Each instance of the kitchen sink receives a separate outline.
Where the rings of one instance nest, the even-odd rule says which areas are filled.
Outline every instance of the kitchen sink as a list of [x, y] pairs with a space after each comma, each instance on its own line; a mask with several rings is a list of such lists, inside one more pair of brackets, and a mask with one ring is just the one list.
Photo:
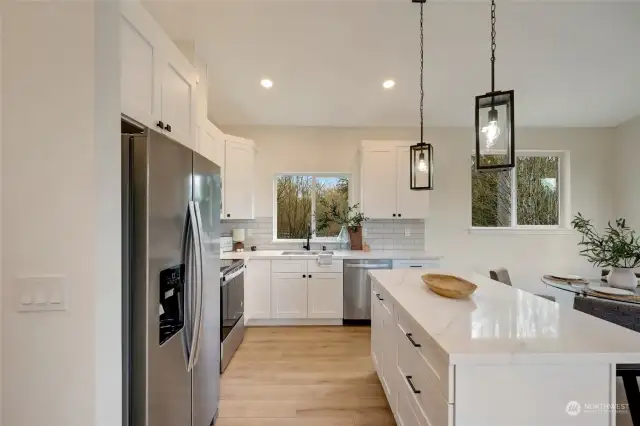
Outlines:
[[282, 255], [291, 255], [289, 256], [295, 255], [299, 255], [303, 256], [305, 255], [309, 255], [313, 256], [314, 255], [325, 254], [329, 254], [333, 255], [335, 253], [332, 251], [313, 251], [299, 250], [297, 251], [284, 251], [283, 250]]

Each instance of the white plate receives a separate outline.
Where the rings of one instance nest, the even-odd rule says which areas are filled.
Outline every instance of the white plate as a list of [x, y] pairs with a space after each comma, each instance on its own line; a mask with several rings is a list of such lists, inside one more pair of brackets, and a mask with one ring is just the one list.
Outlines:
[[550, 277], [556, 278], [560, 280], [575, 281], [579, 281], [583, 280], [583, 277], [577, 275], [567, 274], [549, 274]]
[[606, 294], [620, 296], [624, 296], [635, 295], [632, 291], [621, 289], [610, 287], [597, 286], [593, 285], [595, 286], [589, 286], [590, 289], [596, 292]]

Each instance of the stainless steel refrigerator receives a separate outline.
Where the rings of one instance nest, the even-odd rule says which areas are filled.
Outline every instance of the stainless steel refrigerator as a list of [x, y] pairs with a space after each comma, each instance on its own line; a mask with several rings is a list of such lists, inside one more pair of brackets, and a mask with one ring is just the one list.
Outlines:
[[125, 425], [140, 426], [209, 426], [215, 422], [219, 402], [220, 370], [220, 283], [219, 278], [220, 168], [202, 156], [150, 129], [138, 129], [123, 120], [122, 150], [123, 238], [123, 285], [124, 383]]

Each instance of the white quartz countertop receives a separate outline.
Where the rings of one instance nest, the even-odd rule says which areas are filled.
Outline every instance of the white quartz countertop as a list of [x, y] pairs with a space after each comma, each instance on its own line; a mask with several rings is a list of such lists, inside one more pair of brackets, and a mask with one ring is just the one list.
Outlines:
[[[620, 363], [640, 363], [640, 334], [547, 300], [530, 293], [497, 282], [476, 273], [433, 270], [398, 269], [369, 271], [372, 279], [385, 289], [396, 303], [404, 308], [449, 356], [449, 364], [501, 364], [556, 363], [561, 364], [587, 362]], [[458, 300], [444, 298], [430, 291], [421, 280], [421, 275], [429, 272], [456, 275], [476, 284], [478, 288], [470, 299]]]
[[[360, 251], [334, 251], [333, 255], [334, 259], [390, 259], [423, 260], [440, 260], [442, 256], [437, 255], [423, 251], [415, 250], [372, 250], [368, 252]], [[270, 250], [266, 251], [223, 252], [220, 259], [261, 259], [265, 260], [290, 259], [316, 259], [318, 254], [310, 255], [282, 255], [283, 251], [292, 251], [290, 250]]]

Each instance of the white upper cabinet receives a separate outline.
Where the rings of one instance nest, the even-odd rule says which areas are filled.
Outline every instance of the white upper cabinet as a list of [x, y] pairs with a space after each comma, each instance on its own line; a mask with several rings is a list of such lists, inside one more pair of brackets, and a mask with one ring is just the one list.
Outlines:
[[122, 51], [121, 74], [121, 96], [122, 112], [129, 117], [191, 148], [195, 148], [196, 137], [195, 108], [195, 97], [196, 71], [155, 21], [139, 2], [133, 1], [121, 2], [121, 47]]
[[180, 67], [180, 61], [177, 57], [175, 62], [171, 61], [164, 62], [164, 67], [161, 91], [161, 101], [162, 121], [164, 125], [165, 132], [172, 138], [193, 148], [195, 147], [195, 125], [194, 121], [195, 115], [195, 100], [193, 94], [194, 84], [190, 80], [188, 65], [183, 64]]
[[380, 148], [368, 150], [364, 150], [362, 154], [362, 179], [361, 183], [362, 193], [362, 203], [361, 207], [364, 214], [371, 218], [392, 218], [396, 213], [396, 156], [395, 147], [389, 148]]
[[126, 115], [135, 119], [141, 123], [150, 127], [155, 125], [155, 118], [159, 113], [159, 107], [157, 89], [154, 79], [157, 53], [152, 42], [129, 22], [125, 17], [121, 16], [120, 38], [122, 59], [121, 64], [121, 92], [122, 112]]
[[223, 218], [228, 219], [254, 219], [254, 198], [253, 194], [254, 166], [254, 160], [255, 150], [253, 141], [240, 138], [230, 138], [228, 135], [225, 144], [224, 178], [222, 183], [223, 187], [224, 200], [223, 205]]
[[198, 138], [197, 151], [221, 168], [221, 176], [224, 169], [224, 155], [225, 135], [212, 123], [206, 118], [201, 118], [198, 128]]
[[429, 198], [428, 191], [410, 191], [409, 163], [410, 159], [409, 150], [410, 142], [384, 141], [363, 141], [361, 151], [361, 207], [364, 214], [373, 219], [425, 219], [428, 215]]

